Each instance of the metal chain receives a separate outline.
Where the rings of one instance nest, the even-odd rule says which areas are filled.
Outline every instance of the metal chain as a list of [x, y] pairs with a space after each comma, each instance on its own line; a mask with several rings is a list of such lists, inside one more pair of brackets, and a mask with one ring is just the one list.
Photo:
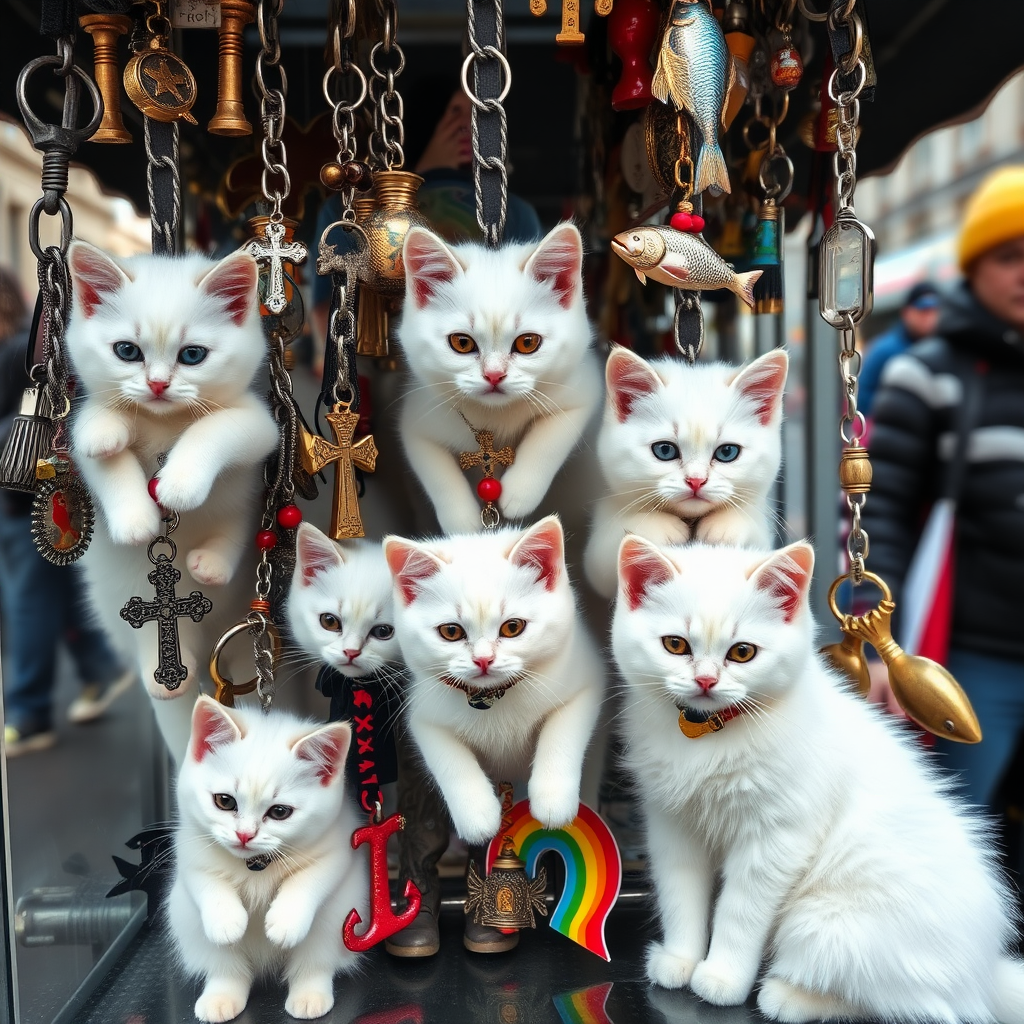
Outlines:
[[179, 163], [179, 128], [177, 120], [170, 123], [171, 153], [162, 155], [153, 152], [151, 138], [151, 118], [143, 117], [144, 127], [145, 149], [147, 160], [147, 186], [150, 211], [155, 211], [158, 207], [154, 184], [154, 171], [161, 167], [170, 172], [172, 179], [172, 202], [171, 219], [158, 222], [152, 219], [153, 249], [158, 250], [158, 239], [163, 241], [164, 252], [173, 253], [175, 249], [181, 211], [181, 189]]
[[[281, 47], [278, 20], [283, 10], [284, 0], [259, 0], [256, 9], [256, 19], [261, 42], [261, 50], [257, 56], [254, 86], [260, 102], [260, 110], [263, 132], [261, 151], [264, 167], [261, 179], [261, 187], [264, 198], [271, 204], [271, 221], [278, 223], [283, 220], [282, 205], [291, 188], [291, 181], [287, 166], [287, 155], [283, 137], [286, 115], [287, 75], [281, 63]], [[276, 72], [277, 86], [268, 85], [268, 75]]]
[[[507, 214], [508, 190], [507, 150], [508, 144], [507, 119], [503, 103], [511, 87], [512, 76], [510, 66], [504, 54], [504, 28], [501, 0], [485, 0], [493, 5], [495, 28], [493, 44], [482, 45], [478, 38], [477, 13], [477, 0], [467, 0], [469, 53], [462, 66], [462, 85], [472, 104], [472, 127], [473, 173], [477, 222], [489, 247], [499, 245], [503, 236]], [[497, 95], [482, 100], [479, 95], [482, 71], [491, 62], [496, 62], [505, 81]], [[497, 151], [486, 155], [481, 144], [481, 115], [494, 115], [497, 119]], [[497, 182], [499, 197], [498, 209], [495, 216], [487, 217], [484, 191], [485, 179]], [[473, 83], [469, 82], [469, 69], [473, 67]]]
[[384, 170], [401, 169], [404, 165], [404, 105], [400, 94], [395, 87], [395, 80], [404, 70], [406, 61], [404, 52], [397, 42], [397, 8], [395, 0], [376, 0], [378, 10], [383, 16], [382, 39], [373, 46], [370, 55], [371, 79], [369, 83], [369, 94], [373, 109], [374, 125], [369, 144], [371, 167]]
[[[332, 132], [337, 144], [336, 163], [342, 167], [356, 160], [357, 153], [356, 113], [368, 96], [368, 82], [365, 74], [353, 61], [351, 55], [351, 40], [355, 30], [355, 0], [349, 0], [341, 23], [332, 26], [332, 62], [325, 72], [322, 83], [322, 93], [332, 112]], [[343, 220], [355, 222], [354, 199], [356, 189], [354, 183], [347, 183], [339, 192]], [[349, 75], [354, 76], [355, 89], [351, 89], [352, 81]]]

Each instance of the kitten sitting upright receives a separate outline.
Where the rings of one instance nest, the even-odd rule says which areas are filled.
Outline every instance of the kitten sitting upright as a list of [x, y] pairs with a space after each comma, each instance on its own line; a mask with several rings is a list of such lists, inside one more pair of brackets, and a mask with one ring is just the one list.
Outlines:
[[495, 782], [529, 779], [530, 812], [546, 827], [563, 827], [577, 817], [583, 761], [603, 699], [603, 667], [599, 653], [581, 624], [564, 562], [562, 529], [557, 517], [548, 517], [526, 530], [509, 528], [422, 542], [386, 537], [383, 548], [394, 578], [397, 632], [409, 674], [407, 725], [447, 803], [456, 831], [469, 844], [484, 844], [498, 832], [501, 813]]
[[368, 922], [369, 880], [365, 852], [353, 852], [347, 839], [362, 822], [345, 791], [343, 768], [351, 739], [351, 728], [346, 722], [322, 726], [278, 710], [226, 709], [207, 696], [200, 696], [195, 706], [191, 742], [178, 778], [177, 795], [180, 819], [174, 838], [175, 875], [168, 902], [170, 927], [179, 959], [188, 972], [203, 979], [203, 990], [195, 1006], [195, 1017], [204, 1022], [228, 1021], [243, 1012], [254, 979], [281, 975], [289, 987], [285, 1008], [291, 1016], [309, 1020], [326, 1014], [334, 1004], [333, 979], [337, 972], [354, 970], [358, 957], [343, 944], [342, 927], [350, 909]]
[[414, 383], [403, 403], [399, 430], [409, 463], [418, 477], [445, 533], [465, 533], [481, 530], [480, 507], [473, 485], [459, 465], [458, 454], [478, 451], [474, 431], [492, 432], [495, 450], [512, 445], [516, 462], [501, 474], [500, 513], [517, 520], [536, 510], [555, 476], [577, 443], [599, 400], [601, 391], [599, 363], [593, 350], [582, 290], [582, 242], [577, 228], [567, 222], [556, 227], [537, 245], [510, 245], [494, 250], [472, 243], [451, 248], [433, 233], [415, 226], [405, 239], [406, 295], [398, 336]]
[[663, 938], [648, 950], [647, 974], [659, 986], [689, 989], [712, 1004], [740, 1006], [761, 975], [757, 1006], [768, 1018], [790, 1022], [835, 1020], [1020, 1023], [1024, 1020], [1024, 966], [1008, 954], [1015, 941], [1011, 895], [999, 875], [991, 827], [965, 807], [918, 743], [890, 716], [857, 696], [818, 656], [808, 601], [814, 551], [804, 542], [773, 552], [699, 544], [663, 549], [632, 535], [620, 545], [620, 587], [612, 629], [613, 654], [627, 685], [625, 728], [628, 766], [637, 781]]
[[615, 347], [606, 364], [607, 393], [604, 416], [597, 444], [598, 457], [610, 493], [597, 504], [584, 558], [584, 571], [593, 588], [604, 597], [614, 597], [616, 586], [616, 557], [622, 538], [629, 531], [659, 544], [680, 544], [692, 539], [735, 545], [771, 546], [773, 535], [767, 499], [781, 462], [782, 405], [788, 366], [787, 353], [773, 350], [741, 368], [722, 363], [688, 365], [671, 356], [648, 362], [624, 348]]
[[[76, 241], [67, 253], [75, 294], [66, 342], [74, 373], [85, 393], [71, 425], [72, 445], [77, 465], [100, 510], [92, 546], [82, 560], [93, 606], [114, 641], [131, 651], [157, 710], [158, 721], [173, 755], [180, 759], [186, 747], [197, 671], [206, 666], [213, 643], [247, 606], [252, 575], [238, 570], [244, 556], [253, 559], [263, 461], [277, 444], [277, 428], [266, 404], [250, 388], [267, 350], [259, 315], [256, 264], [250, 256], [236, 253], [216, 263], [196, 254], [180, 257], [137, 256], [120, 264], [92, 246]], [[161, 532], [161, 506], [181, 516], [172, 538], [179, 551], [175, 566], [200, 584], [215, 607], [201, 622], [178, 618], [181, 659], [189, 674], [181, 688], [169, 691], [154, 681], [158, 650], [155, 621], [133, 631], [118, 612], [134, 594], [150, 600], [153, 590], [147, 544]], [[159, 507], [147, 489], [153, 476]], [[190, 700], [165, 700], [187, 694]]]

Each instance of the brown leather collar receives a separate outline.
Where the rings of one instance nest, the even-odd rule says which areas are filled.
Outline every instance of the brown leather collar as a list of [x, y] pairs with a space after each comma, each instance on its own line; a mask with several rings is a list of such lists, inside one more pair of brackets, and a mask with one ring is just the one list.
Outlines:
[[727, 722], [743, 713], [744, 707], [737, 705], [733, 705], [711, 713], [701, 712], [691, 708], [682, 708], [679, 713], [678, 724], [681, 731], [687, 738], [698, 738], [721, 730]]

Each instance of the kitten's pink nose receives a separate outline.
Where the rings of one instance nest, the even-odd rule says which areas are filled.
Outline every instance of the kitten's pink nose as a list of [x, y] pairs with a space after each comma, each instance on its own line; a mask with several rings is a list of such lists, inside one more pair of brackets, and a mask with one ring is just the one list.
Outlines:
[[501, 382], [505, 379], [506, 373], [502, 370], [485, 370], [483, 373], [484, 378], [491, 384], [492, 388], [496, 389]]
[[249, 833], [238, 831], [236, 831], [236, 836], [241, 846], [246, 846], [250, 840], [254, 839], [255, 833]]
[[693, 492], [695, 496], [698, 494], [702, 486], [707, 483], [707, 478], [687, 477], [686, 482]]
[[361, 652], [361, 649], [345, 649], [343, 653], [348, 659], [350, 664], [358, 657]]
[[473, 658], [475, 664], [480, 668], [481, 674], [487, 674], [489, 667], [495, 659], [494, 653], [483, 656], [477, 656]]
[[695, 680], [705, 693], [709, 692], [717, 683], [718, 681], [717, 677], [707, 676], [698, 676]]
[[147, 382], [150, 389], [158, 398], [166, 390], [169, 382], [165, 381], [151, 380]]

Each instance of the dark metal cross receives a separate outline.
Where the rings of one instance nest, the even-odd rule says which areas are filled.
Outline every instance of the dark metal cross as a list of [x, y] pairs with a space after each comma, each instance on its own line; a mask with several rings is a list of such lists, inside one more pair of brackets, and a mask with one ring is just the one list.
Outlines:
[[495, 451], [493, 447], [494, 439], [493, 432], [473, 429], [474, 437], [479, 447], [477, 451], [460, 453], [458, 457], [460, 468], [464, 470], [477, 466], [481, 467], [485, 477], [492, 477], [494, 473], [495, 463], [507, 468], [514, 462], [515, 450], [510, 445]]
[[279, 314], [288, 306], [284, 280], [283, 264], [285, 260], [295, 263], [300, 263], [305, 260], [307, 253], [305, 245], [294, 241], [283, 243], [285, 232], [285, 224], [269, 220], [264, 229], [265, 241], [258, 238], [251, 239], [242, 248], [260, 262], [269, 264], [269, 280], [264, 305], [273, 314]]
[[177, 689], [187, 677], [188, 671], [181, 662], [177, 618], [187, 616], [197, 623], [213, 608], [212, 601], [198, 591], [193, 591], [186, 597], [180, 598], [175, 596], [175, 586], [182, 575], [165, 554], [159, 554], [154, 561], [155, 568], [147, 575], [156, 590], [156, 600], [146, 601], [137, 596], [131, 597], [120, 612], [120, 616], [134, 628], [138, 629], [147, 621], [157, 620], [158, 626], [158, 665], [154, 673], [154, 680], [169, 690]]

